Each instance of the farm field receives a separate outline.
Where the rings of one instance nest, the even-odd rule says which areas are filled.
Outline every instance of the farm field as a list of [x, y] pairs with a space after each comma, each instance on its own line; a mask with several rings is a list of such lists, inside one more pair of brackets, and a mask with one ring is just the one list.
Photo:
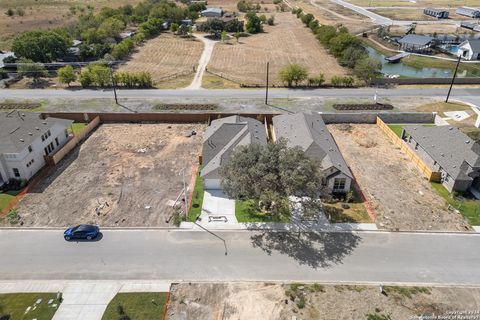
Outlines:
[[447, 230], [464, 231], [470, 229], [468, 223], [463, 217], [448, 210], [446, 202], [432, 187], [428, 180], [424, 178], [420, 172], [406, 155], [390, 141], [377, 125], [361, 124], [351, 125], [345, 124], [343, 125], [330, 125], [329, 128], [364, 194], [376, 211], [377, 217], [376, 223], [380, 228], [392, 230], [398, 229], [403, 230]]
[[308, 68], [311, 75], [324, 74], [327, 80], [336, 75], [345, 75], [348, 71], [340, 66], [337, 62], [315, 38], [312, 32], [305, 27], [296, 16], [288, 12], [280, 13], [275, 13], [275, 26], [264, 26], [265, 32], [247, 37], [241, 37], [238, 44], [234, 38], [227, 43], [217, 43], [208, 66], [208, 70], [222, 75], [228, 79], [241, 83], [252, 85], [265, 83], [266, 62], [270, 61], [270, 83], [274, 85], [282, 84], [278, 78], [278, 71], [284, 66], [290, 63], [297, 63]]
[[315, 17], [321, 24], [332, 25], [338, 25], [340, 24], [346, 26], [350, 32], [356, 34], [371, 29], [373, 26], [370, 19], [353, 11], [336, 4], [328, 0], [318, 0], [314, 1], [304, 0], [289, 0], [288, 2], [293, 6], [302, 8], [305, 12], [313, 14]]
[[[84, 142], [69, 153], [52, 171], [44, 180], [30, 190], [18, 204], [17, 208], [22, 226], [55, 226], [62, 227], [84, 223], [98, 224], [104, 226], [131, 226], [140, 227], [167, 226], [173, 211], [172, 205], [182, 191], [183, 185], [181, 170], [185, 168], [185, 180], [191, 191], [193, 187], [193, 170], [198, 161], [197, 157], [201, 149], [204, 124], [166, 124], [103, 124], [92, 133]], [[186, 137], [193, 130], [197, 131], [197, 135]], [[7, 220], [0, 223], [7, 226]]]
[[[14, 36], [23, 32], [28, 31], [67, 26], [71, 24], [75, 21], [82, 10], [86, 10], [87, 5], [93, 6], [95, 12], [106, 6], [111, 7], [116, 7], [127, 4], [135, 5], [143, 0], [40, 0], [0, 0], [0, 50], [7, 50], [11, 47], [11, 42]], [[16, 14], [10, 18], [4, 13], [9, 9], [15, 10], [20, 8], [24, 10], [24, 15], [20, 16]], [[75, 10], [69, 8], [76, 8]]]
[[[418, 21], [438, 21], [436, 18], [423, 14], [423, 9], [414, 7], [412, 8], [401, 9], [397, 8], [393, 10], [388, 8], [380, 9], [369, 9], [369, 11], [373, 12], [378, 14], [395, 20]], [[456, 14], [454, 9], [449, 9], [449, 18], [453, 20], [468, 20], [468, 17], [461, 16]], [[444, 20], [447, 22], [449, 20]]]
[[136, 49], [130, 58], [118, 68], [121, 71], [138, 72], [143, 71], [151, 73], [156, 86], [163, 88], [179, 88], [188, 86], [193, 78], [199, 59], [203, 50], [203, 43], [197, 40], [182, 38], [169, 33], [162, 33], [157, 37], [148, 41], [144, 44]]

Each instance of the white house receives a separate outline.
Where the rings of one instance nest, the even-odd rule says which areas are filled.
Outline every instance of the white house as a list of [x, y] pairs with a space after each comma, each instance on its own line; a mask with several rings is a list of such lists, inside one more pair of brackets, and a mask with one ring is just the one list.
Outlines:
[[297, 113], [295, 114], [284, 114], [273, 117], [274, 137], [275, 140], [282, 138], [286, 140], [287, 146], [292, 147], [300, 146], [304, 150], [306, 155], [318, 161], [324, 174], [324, 184], [330, 193], [347, 193], [351, 188], [353, 176], [336, 143], [333, 137], [328, 130], [320, 114], [316, 114]]
[[46, 164], [44, 156], [53, 154], [67, 142], [69, 137], [67, 129], [73, 121], [69, 120], [54, 118], [41, 119], [37, 113], [23, 113], [19, 111], [12, 111], [14, 112], [0, 114], [0, 186], [8, 182], [12, 179], [28, 180], [33, 176]]
[[479, 60], [480, 58], [480, 40], [478, 39], [473, 39], [471, 40], [467, 40], [461, 43], [457, 52], [457, 56], [461, 56], [463, 59], [468, 60]]
[[201, 11], [201, 14], [199, 14], [203, 17], [222, 17], [223, 13], [223, 10], [220, 8], [208, 8], [205, 10]]

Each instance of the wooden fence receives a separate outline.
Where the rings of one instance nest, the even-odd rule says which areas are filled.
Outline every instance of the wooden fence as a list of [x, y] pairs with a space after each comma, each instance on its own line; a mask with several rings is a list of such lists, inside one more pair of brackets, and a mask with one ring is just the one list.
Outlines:
[[56, 165], [62, 159], [73, 149], [77, 146], [77, 144], [81, 141], [93, 130], [100, 124], [100, 117], [97, 116], [83, 128], [83, 130], [77, 134], [74, 135], [72, 139], [71, 139], [58, 151], [52, 156], [48, 157], [47, 162], [53, 164], [51, 165]]
[[431, 170], [429, 166], [413, 151], [410, 148], [405, 142], [378, 117], [377, 118], [377, 124], [384, 133], [388, 136], [395, 146], [399, 147], [409, 158], [422, 173], [426, 176], [429, 181], [434, 181], [439, 183], [441, 176], [440, 172], [436, 172]]

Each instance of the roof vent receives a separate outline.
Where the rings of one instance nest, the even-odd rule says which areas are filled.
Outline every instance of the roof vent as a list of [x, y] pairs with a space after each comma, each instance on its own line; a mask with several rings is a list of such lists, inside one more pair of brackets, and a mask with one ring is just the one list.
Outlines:
[[31, 136], [34, 134], [30, 132], [27, 134]]
[[441, 156], [444, 157], [444, 154], [442, 152]]
[[468, 140], [464, 142], [467, 144], [469, 144], [471, 142]]
[[453, 127], [450, 127], [449, 129], [450, 131], [453, 130]]
[[45, 125], [48, 123], [45, 121], [41, 122]]
[[19, 140], [22, 142], [24, 142], [24, 139], [20, 138]]
[[39, 128], [37, 127], [34, 128], [37, 130], [39, 130]]

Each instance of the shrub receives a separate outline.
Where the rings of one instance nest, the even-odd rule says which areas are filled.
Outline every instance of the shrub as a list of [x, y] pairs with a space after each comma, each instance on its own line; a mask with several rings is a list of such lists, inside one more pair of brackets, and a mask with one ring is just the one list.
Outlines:
[[321, 86], [325, 81], [324, 75], [323, 74], [319, 74], [319, 75], [314, 77], [310, 77], [308, 80], [309, 85], [312, 86]]
[[10, 210], [6, 217], [7, 217], [8, 222], [12, 225], [13, 225], [17, 224], [20, 220], [20, 217], [16, 209], [11, 209], [13, 210]]
[[282, 82], [286, 83], [288, 87], [291, 87], [293, 83], [296, 86], [308, 78], [308, 72], [306, 68], [297, 64], [289, 64], [282, 68], [279, 73], [279, 76]]
[[274, 24], [275, 18], [273, 15], [269, 17], [267, 21], [267, 24], [271, 26], [275, 25]]
[[305, 298], [302, 294], [299, 298], [299, 302], [298, 300], [296, 304], [299, 309], [303, 309], [305, 306]]
[[12, 16], [14, 15], [14, 10], [10, 8], [8, 9], [7, 9], [5, 13], [6, 15], [11, 17]]
[[60, 83], [66, 84], [70, 87], [70, 83], [75, 81], [77, 77], [73, 68], [70, 64], [59, 69], [57, 73], [58, 77]]
[[82, 70], [80, 74], [79, 79], [80, 82], [82, 87], [88, 87], [92, 85], [93, 83], [93, 78], [92, 74], [88, 68], [86, 68]]
[[17, 8], [16, 10], [16, 14], [19, 16], [24, 16], [25, 14], [25, 12], [23, 8]]
[[251, 12], [246, 15], [247, 22], [246, 27], [247, 32], [254, 34], [258, 33], [263, 32], [263, 30], [261, 18], [258, 17], [255, 13]]
[[123, 59], [125, 57], [133, 50], [134, 46], [134, 41], [131, 39], [125, 39], [113, 47], [112, 53], [111, 53], [113, 57], [117, 60]]

